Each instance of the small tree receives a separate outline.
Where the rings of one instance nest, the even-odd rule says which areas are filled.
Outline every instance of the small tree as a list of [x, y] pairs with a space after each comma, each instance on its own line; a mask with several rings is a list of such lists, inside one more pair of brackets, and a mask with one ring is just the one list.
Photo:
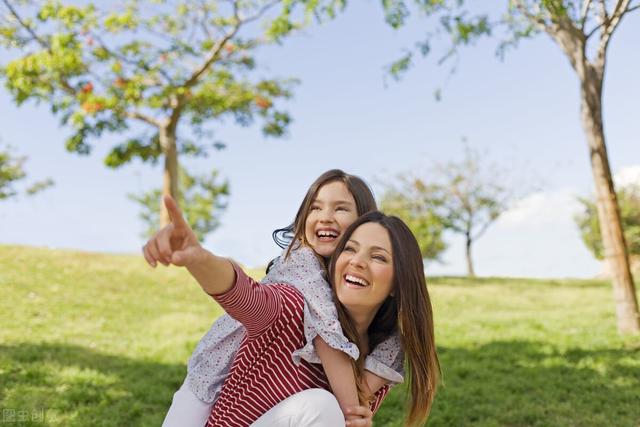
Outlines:
[[[208, 176], [191, 176], [185, 170], [180, 170], [180, 182], [182, 190], [179, 201], [186, 219], [200, 241], [203, 241], [207, 234], [215, 230], [220, 224], [219, 218], [227, 206], [227, 197], [229, 193], [229, 185], [227, 181], [218, 183], [218, 172], [214, 171]], [[162, 197], [162, 189], [155, 189], [138, 195], [129, 193], [129, 198], [141, 206], [140, 218], [146, 227], [141, 236], [146, 239], [152, 236], [157, 230], [157, 226], [160, 215], [160, 201]]]
[[446, 229], [465, 237], [465, 253], [468, 276], [476, 276], [472, 255], [472, 246], [486, 231], [491, 224], [507, 209], [509, 202], [514, 198], [514, 192], [503, 186], [502, 169], [496, 165], [488, 164], [478, 151], [465, 147], [465, 157], [459, 162], [451, 162], [435, 165], [429, 169], [433, 171], [427, 179], [418, 178], [409, 173], [400, 175], [400, 187], [391, 187], [385, 194], [382, 201], [382, 209], [395, 214], [404, 219], [417, 237], [426, 258], [435, 258], [447, 248], [442, 235]]
[[[270, 137], [284, 134], [290, 119], [287, 113], [276, 108], [276, 100], [290, 97], [293, 80], [267, 79], [255, 76], [256, 63], [252, 55], [261, 46], [281, 39], [301, 24], [293, 20], [295, 1], [214, 1], [126, 0], [123, 4], [91, 3], [80, 6], [55, 0], [14, 2], [2, 0], [5, 12], [0, 18], [0, 43], [14, 53], [12, 61], [0, 67], [0, 74], [18, 106], [28, 100], [49, 104], [51, 109], [73, 132], [66, 142], [67, 150], [80, 154], [90, 154], [92, 140], [108, 133], [122, 135], [122, 143], [112, 148], [105, 160], [107, 166], [117, 168], [135, 159], [155, 163], [162, 158], [164, 165], [162, 193], [179, 199], [178, 155], [203, 156], [221, 143], [200, 143], [211, 135], [210, 125], [231, 117], [242, 125], [250, 125], [256, 117], [263, 120], [263, 132]], [[170, 220], [163, 206], [161, 226]]]
[[432, 185], [428, 185], [422, 180], [408, 174], [399, 176], [399, 185], [388, 185], [381, 201], [381, 208], [385, 213], [397, 216], [403, 219], [409, 227], [417, 239], [423, 259], [438, 260], [441, 254], [446, 250], [447, 246], [443, 238], [444, 220], [438, 211], [441, 205], [439, 188]]
[[[636, 184], [622, 187], [618, 189], [617, 196], [620, 209], [622, 224], [629, 254], [632, 259], [636, 259], [640, 258], [640, 185]], [[599, 222], [598, 220], [596, 203], [593, 197], [589, 198], [578, 198], [584, 210], [575, 216], [575, 221], [580, 231], [582, 239], [586, 246], [596, 259], [600, 260], [604, 260], [604, 250]]]
[[[27, 159], [25, 156], [15, 156], [9, 146], [4, 149], [0, 148], [0, 201], [18, 196], [19, 192], [14, 185], [18, 182], [26, 179], [27, 175], [24, 169], [24, 164]], [[50, 178], [45, 180], [33, 183], [23, 191], [27, 195], [33, 195], [50, 187], [55, 184]]]
[[472, 254], [472, 245], [486, 232], [489, 227], [508, 207], [514, 193], [503, 185], [505, 181], [501, 176], [501, 169], [495, 165], [488, 165], [478, 152], [466, 147], [464, 160], [457, 162], [449, 162], [436, 168], [437, 177], [442, 193], [442, 209], [446, 227], [455, 233], [462, 234], [465, 239], [465, 254], [468, 276], [475, 277], [475, 272]]

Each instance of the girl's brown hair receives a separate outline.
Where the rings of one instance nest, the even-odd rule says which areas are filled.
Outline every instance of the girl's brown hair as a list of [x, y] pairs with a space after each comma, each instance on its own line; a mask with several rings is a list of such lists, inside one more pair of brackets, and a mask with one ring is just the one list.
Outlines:
[[367, 212], [378, 209], [372, 192], [364, 180], [356, 176], [348, 174], [341, 170], [337, 169], [333, 169], [324, 173], [313, 182], [309, 188], [298, 210], [293, 223], [286, 227], [274, 231], [272, 235], [275, 242], [283, 248], [289, 245], [289, 248], [286, 254], [288, 256], [294, 245], [290, 245], [291, 242], [300, 242], [306, 244], [307, 242], [305, 235], [305, 223], [311, 207], [321, 187], [332, 182], [343, 182], [354, 198], [356, 205], [357, 215], [360, 216]]
[[[404, 222], [399, 218], [374, 211], [360, 217], [348, 227], [337, 246], [329, 267], [330, 281], [335, 284], [335, 269], [336, 261], [352, 234], [360, 225], [371, 222], [379, 224], [387, 230], [392, 246], [393, 270], [393, 294], [386, 299], [378, 310], [368, 329], [369, 349], [374, 348], [398, 329], [407, 364], [408, 388], [411, 394], [408, 415], [406, 424], [411, 426], [420, 424], [427, 419], [434, 399], [441, 372], [435, 344], [432, 306], [426, 285], [423, 262], [419, 246], [414, 236]], [[346, 308], [338, 301], [334, 285], [332, 287], [339, 318], [346, 336], [361, 349], [360, 357], [354, 364], [358, 385], [361, 381], [365, 356], [358, 334]]]

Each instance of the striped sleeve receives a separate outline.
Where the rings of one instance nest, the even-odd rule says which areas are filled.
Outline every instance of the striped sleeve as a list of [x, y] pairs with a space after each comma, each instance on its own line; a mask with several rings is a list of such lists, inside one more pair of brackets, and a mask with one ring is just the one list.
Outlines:
[[374, 397], [370, 403], [370, 407], [371, 411], [375, 414], [377, 412], [386, 396], [387, 396], [390, 390], [390, 385], [386, 385], [382, 387], [374, 394]]
[[232, 262], [236, 276], [236, 280], [232, 288], [221, 294], [211, 295], [224, 309], [229, 315], [243, 324], [247, 331], [248, 337], [256, 337], [266, 330], [278, 316], [282, 308], [281, 294], [272, 286], [266, 285], [261, 285], [250, 277], [238, 266]]

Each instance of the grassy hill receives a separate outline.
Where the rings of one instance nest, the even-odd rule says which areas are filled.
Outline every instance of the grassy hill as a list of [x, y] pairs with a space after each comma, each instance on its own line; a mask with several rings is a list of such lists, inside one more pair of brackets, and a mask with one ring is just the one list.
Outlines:
[[[181, 268], [148, 268], [140, 256], [120, 256], [0, 245], [0, 424], [43, 426], [160, 426], [175, 390], [186, 376], [185, 363], [194, 347], [221, 310]], [[640, 337], [621, 338], [616, 334], [611, 287], [603, 281], [563, 280], [434, 278], [428, 280], [435, 311], [436, 334], [445, 385], [438, 394], [430, 419], [429, 426], [640, 426]], [[374, 421], [375, 426], [401, 426], [405, 393], [399, 386], [386, 401]]]

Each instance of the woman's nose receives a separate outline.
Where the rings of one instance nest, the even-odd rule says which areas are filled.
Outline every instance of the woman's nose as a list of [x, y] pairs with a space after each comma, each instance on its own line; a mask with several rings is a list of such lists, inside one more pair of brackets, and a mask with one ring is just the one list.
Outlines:
[[365, 265], [364, 261], [360, 255], [359, 257], [358, 253], [351, 258], [350, 263], [351, 265], [360, 269], [363, 269]]

